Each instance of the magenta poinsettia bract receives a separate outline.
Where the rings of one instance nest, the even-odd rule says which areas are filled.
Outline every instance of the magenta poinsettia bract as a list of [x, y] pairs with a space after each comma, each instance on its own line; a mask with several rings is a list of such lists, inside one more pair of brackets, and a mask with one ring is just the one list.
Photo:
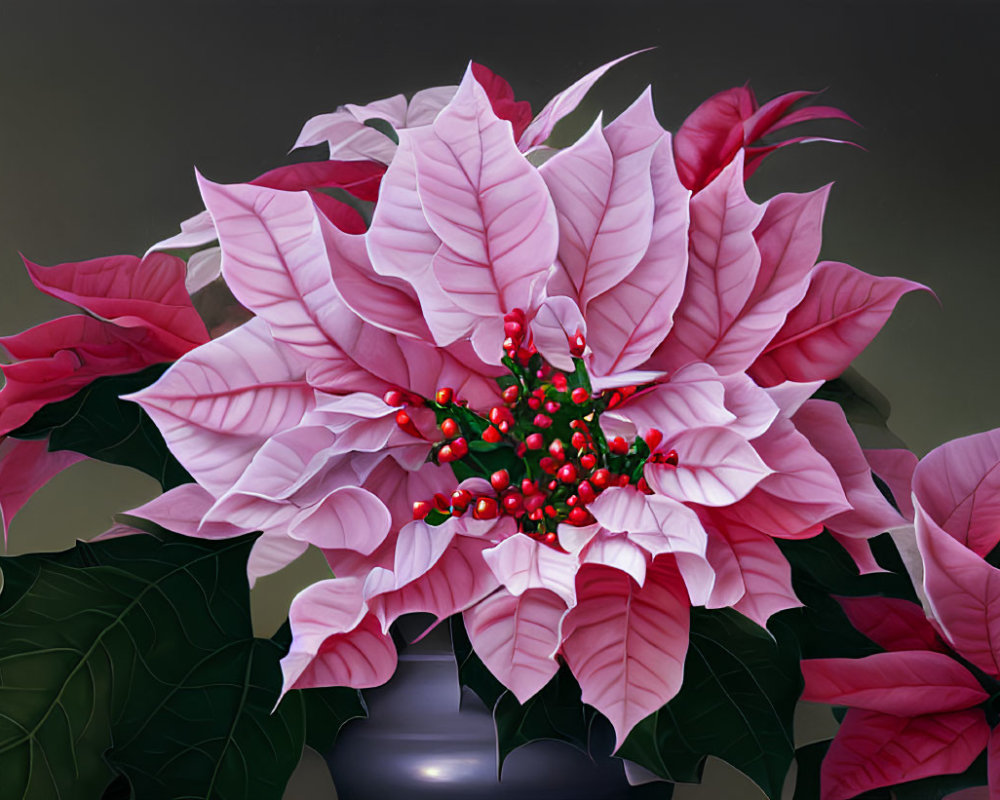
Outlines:
[[[397, 662], [388, 627], [402, 614], [427, 611], [440, 619], [461, 612], [475, 652], [522, 703], [541, 689], [565, 661], [582, 687], [582, 698], [611, 720], [620, 744], [638, 722], [670, 700], [681, 688], [691, 605], [734, 608], [762, 626], [775, 611], [798, 605], [786, 562], [773, 539], [813, 537], [827, 525], [866, 569], [873, 566], [866, 539], [904, 521], [881, 496], [841, 410], [810, 396], [824, 380], [836, 377], [869, 342], [914, 282], [872, 276], [839, 262], [817, 262], [827, 188], [755, 202], [745, 193], [744, 176], [769, 151], [755, 140], [796, 120], [843, 115], [820, 107], [812, 116], [785, 118], [800, 92], [759, 108], [750, 94], [737, 105], [714, 98], [674, 138], [656, 122], [649, 90], [610, 123], [599, 118], [576, 143], [555, 152], [543, 147], [556, 122], [571, 111], [607, 66], [581, 79], [534, 116], [501, 79], [477, 65], [458, 84], [339, 110], [307, 123], [299, 144], [330, 143], [331, 158], [386, 166], [367, 231], [347, 230], [313, 194], [266, 182], [225, 186], [200, 179], [206, 210], [198, 236], [219, 238], [222, 277], [253, 320], [182, 357], [157, 383], [135, 395], [197, 483], [175, 489], [134, 512], [191, 536], [224, 537], [260, 530], [249, 564], [251, 578], [275, 571], [314, 544], [324, 552], [336, 577], [307, 587], [291, 604], [293, 643], [282, 663], [286, 689], [331, 685], [370, 687], [387, 681]], [[373, 118], [392, 126], [399, 143], [369, 123]]]

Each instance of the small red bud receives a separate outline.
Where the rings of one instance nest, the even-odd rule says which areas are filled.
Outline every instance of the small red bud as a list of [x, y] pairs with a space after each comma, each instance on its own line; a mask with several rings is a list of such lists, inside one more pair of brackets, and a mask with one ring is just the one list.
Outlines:
[[504, 332], [506, 336], [516, 339], [522, 338], [523, 330], [521, 323], [515, 320], [504, 322]]
[[545, 505], [544, 510], [545, 514], [551, 518], [556, 517], [558, 513], [557, 509], [552, 505]]
[[500, 469], [493, 473], [490, 478], [490, 482], [493, 488], [499, 492], [507, 488], [510, 483], [510, 477], [509, 472], [505, 469]]
[[568, 387], [567, 377], [561, 372], [553, 375], [552, 379], [552, 383], [555, 389], [559, 392], [565, 392]]
[[577, 471], [575, 466], [571, 463], [566, 463], [560, 467], [557, 473], [557, 478], [564, 483], [574, 483], [577, 477]]
[[438, 511], [448, 511], [450, 507], [449, 499], [443, 493], [436, 493], [433, 497], [433, 502]]
[[409, 415], [404, 409], [397, 412], [395, 419], [397, 424], [403, 431], [412, 436], [422, 438], [422, 437]]
[[600, 490], [607, 488], [611, 481], [611, 473], [605, 468], [600, 468], [593, 473], [590, 479], [591, 484], [596, 488]]
[[518, 363], [526, 367], [531, 358], [532, 352], [524, 348], [518, 348], [516, 354]]
[[438, 462], [443, 464], [452, 462], [457, 458], [450, 444], [445, 444], [439, 449], [437, 454]]
[[575, 334], [569, 338], [570, 354], [575, 357], [582, 357], [586, 347], [586, 341], [581, 331], [577, 330]]
[[513, 403], [518, 399], [520, 392], [518, 385], [512, 385], [502, 390], [501, 396], [504, 402], [509, 403]]
[[672, 449], [666, 454], [665, 459], [665, 463], [671, 466], [676, 467], [679, 463], [677, 451]]
[[537, 414], [533, 420], [533, 425], [538, 428], [547, 429], [552, 425], [552, 418], [544, 414]]
[[528, 514], [529, 519], [536, 521], [540, 521], [543, 517], [543, 513], [541, 508], [537, 508]]
[[560, 439], [555, 439], [549, 444], [548, 450], [551, 456], [561, 461], [565, 459], [565, 455], [563, 443]]
[[515, 452], [518, 458], [523, 458], [527, 451], [527, 445], [523, 442], [519, 442], [516, 447]]
[[559, 483], [557, 480], [552, 480], [547, 484], [549, 491], [553, 491], [558, 487]]
[[595, 455], [591, 453], [581, 456], [580, 461], [582, 467], [587, 470], [593, 469], [597, 462], [597, 459]]
[[523, 502], [523, 498], [521, 494], [516, 492], [511, 492], [503, 497], [502, 503], [505, 510], [510, 514], [517, 512], [522, 506]]
[[587, 481], [582, 481], [577, 488], [577, 493], [581, 501], [585, 504], [591, 503], [597, 496], [591, 483]]
[[457, 459], [464, 458], [468, 453], [469, 449], [467, 440], [463, 437], [460, 437], [453, 440], [450, 444], [452, 452]]
[[502, 345], [503, 349], [508, 352], [509, 356], [512, 350], [515, 354], [511, 356], [512, 358], [516, 355], [518, 343], [511, 337], [504, 338]]
[[574, 404], [580, 405], [587, 402], [590, 396], [587, 390], [583, 387], [575, 387], [571, 393], [571, 399]]
[[533, 396], [529, 397], [527, 403], [530, 409], [534, 410], [538, 410], [541, 406], [541, 400], [538, 398]]
[[546, 412], [550, 414], [554, 414], [558, 412], [561, 406], [559, 402], [552, 400], [545, 403], [545, 408]]
[[496, 428], [491, 425], [482, 432], [481, 437], [483, 440], [491, 444], [500, 442], [502, 439], [502, 435]]
[[660, 430], [653, 428], [645, 435], [644, 439], [650, 451], [655, 451], [658, 445], [662, 442], [663, 436], [662, 432]]
[[546, 474], [554, 474], [558, 468], [558, 463], [556, 460], [549, 457], [544, 457], [540, 459], [539, 466]]
[[621, 403], [623, 399], [623, 395], [618, 391], [614, 391], [610, 397], [607, 404], [607, 408], [610, 409], [615, 407]]
[[630, 477], [626, 474], [622, 474], [617, 477], [617, 485], [621, 487], [627, 486], [630, 482]]
[[384, 393], [383, 399], [386, 404], [390, 406], [399, 406], [403, 405], [403, 393], [395, 388]]
[[608, 446], [610, 451], [615, 454], [622, 455], [628, 452], [629, 447], [624, 438], [617, 436], [608, 442]]
[[476, 502], [473, 512], [473, 518], [481, 520], [492, 519], [498, 516], [499, 511], [497, 502], [494, 498], [488, 497], [480, 497]]
[[458, 424], [454, 419], [449, 417], [442, 421], [440, 428], [445, 437], [450, 438], [457, 436], [460, 432], [460, 428]]
[[565, 502], [567, 506], [572, 507], [576, 506], [580, 501], [579, 496], [574, 494], [566, 498]]
[[451, 507], [461, 512], [465, 511], [472, 500], [472, 494], [468, 490], [462, 489], [457, 489], [451, 494], [450, 503]]
[[508, 420], [504, 419], [499, 423], [498, 427], [501, 432], [505, 434], [509, 432], [511, 426]]
[[636, 485], [638, 490], [648, 495], [653, 493], [646, 480], [644, 477], [640, 477]]
[[438, 389], [435, 395], [435, 401], [441, 405], [445, 405], [450, 404], [454, 396], [453, 388], [447, 387], [443, 387]]
[[592, 518], [589, 512], [584, 508], [580, 506], [572, 508], [568, 515], [568, 520], [572, 525], [581, 526], [588, 524]]
[[538, 490], [537, 483], [527, 478], [524, 478], [521, 483], [521, 491], [526, 496], [530, 496], [537, 493]]
[[544, 534], [543, 540], [546, 544], [553, 545], [557, 545], [557, 534], [551, 531]]
[[431, 511], [434, 507], [432, 503], [428, 501], [415, 501], [412, 505], [413, 519], [417, 520], [425, 518]]
[[571, 435], [571, 444], [574, 449], [581, 450], [587, 446], [587, 439], [581, 432], [577, 431]]
[[533, 450], [538, 450], [544, 448], [544, 437], [539, 433], [533, 433], [526, 436], [525, 443], [528, 449]]

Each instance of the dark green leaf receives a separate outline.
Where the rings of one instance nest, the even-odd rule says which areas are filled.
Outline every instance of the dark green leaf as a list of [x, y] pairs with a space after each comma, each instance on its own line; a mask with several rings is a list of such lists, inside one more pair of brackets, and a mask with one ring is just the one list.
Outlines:
[[815, 800], [820, 797], [820, 771], [823, 760], [832, 740], [823, 740], [798, 748], [795, 752], [795, 760], [797, 766], [795, 788], [793, 800]]
[[505, 691], [496, 702], [493, 712], [497, 735], [498, 757], [498, 777], [505, 760], [516, 748], [534, 741], [546, 739], [566, 742], [588, 754], [589, 729], [596, 712], [581, 702], [581, 689], [567, 667], [563, 665], [555, 676], [535, 695], [522, 705], [511, 692]]
[[892, 790], [895, 800], [941, 800], [950, 794], [973, 786], [985, 786], [988, 780], [987, 771], [988, 767], [986, 750], [973, 763], [969, 768], [962, 773], [949, 775], [938, 775], [897, 785]]
[[381, 118], [371, 118], [364, 121], [364, 125], [374, 129], [386, 136], [398, 145], [399, 141], [398, 135], [392, 125], [388, 121]]
[[118, 396], [137, 391], [153, 383], [170, 366], [160, 364], [132, 374], [99, 378], [69, 398], [43, 407], [24, 425], [10, 433], [13, 437], [31, 439], [49, 437], [49, 450], [71, 450], [105, 462], [133, 467], [157, 479], [165, 490], [193, 480], [169, 451], [158, 429], [138, 404], [120, 400]]
[[[280, 798], [286, 781], [299, 759], [305, 727], [301, 698], [294, 693], [271, 714], [280, 686], [280, 645], [252, 638], [245, 564], [253, 536], [217, 542], [138, 535], [89, 544], [83, 543], [69, 553], [1, 559], [6, 585], [0, 600], [0, 797], [27, 800], [61, 797], [99, 797], [119, 774], [128, 778], [134, 796], [146, 800], [182, 798]], [[112, 792], [122, 791], [119, 778]]]
[[460, 685], [467, 687], [479, 697], [487, 708], [493, 709], [501, 696], [507, 691], [501, 682], [497, 680], [476, 655], [466, 632], [461, 615], [454, 615], [449, 620], [453, 651], [456, 658]]
[[682, 689], [668, 704], [639, 723], [616, 754], [636, 762], [669, 781], [692, 782], [700, 779], [706, 755], [714, 755], [732, 765], [756, 782], [769, 797], [777, 797], [794, 754], [792, 724], [794, 709], [802, 688], [797, 649], [786, 629], [778, 624], [778, 640], [733, 610], [710, 611], [694, 607], [691, 618], [691, 633]]
[[343, 726], [352, 719], [365, 719], [368, 715], [367, 707], [360, 692], [346, 687], [334, 687], [330, 688], [299, 690], [306, 714], [306, 744], [321, 753], [326, 752], [332, 748]]

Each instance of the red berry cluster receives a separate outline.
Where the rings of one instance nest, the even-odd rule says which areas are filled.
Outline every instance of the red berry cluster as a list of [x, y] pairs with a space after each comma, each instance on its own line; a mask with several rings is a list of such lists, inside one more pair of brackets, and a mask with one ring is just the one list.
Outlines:
[[[651, 492], [641, 472], [646, 462], [677, 466], [677, 454], [656, 452], [663, 435], [655, 429], [631, 443], [618, 436], [606, 441], [598, 423], [600, 412], [618, 405], [637, 391], [639, 387], [625, 387], [594, 396], [581, 359], [586, 343], [580, 331], [568, 338], [577, 366], [575, 373], [563, 373], [544, 363], [530, 342], [525, 343], [525, 316], [519, 309], [505, 315], [505, 363], [512, 375], [500, 380], [502, 404], [492, 407], [484, 417], [468, 409], [449, 387], [439, 389], [432, 400], [409, 397], [395, 390], [386, 394], [386, 402], [413, 402], [430, 407], [436, 414], [442, 439], [433, 446], [430, 458], [440, 464], [450, 464], [459, 480], [473, 476], [489, 479], [492, 493], [475, 495], [464, 488], [413, 503], [413, 517], [439, 523], [448, 517], [471, 513], [476, 520], [494, 519], [505, 514], [517, 520], [520, 531], [558, 548], [557, 526], [560, 522], [582, 527], [596, 522], [588, 507], [604, 489], [634, 482], [639, 491]], [[420, 436], [404, 409], [397, 414], [397, 423], [405, 430]]]

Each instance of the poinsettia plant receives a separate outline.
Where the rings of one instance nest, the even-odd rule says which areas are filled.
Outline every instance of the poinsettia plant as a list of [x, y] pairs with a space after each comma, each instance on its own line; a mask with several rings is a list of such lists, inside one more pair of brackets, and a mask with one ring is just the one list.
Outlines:
[[[587, 739], [539, 722], [531, 708], [566, 702], [608, 719], [629, 778], [697, 782], [709, 754], [729, 761], [775, 798], [796, 759], [799, 797], [845, 798], [895, 784], [900, 793], [985, 784], [975, 760], [988, 748], [991, 782], [999, 671], [990, 641], [989, 559], [994, 547], [994, 437], [917, 461], [905, 451], [863, 451], [849, 420], [860, 399], [841, 377], [915, 283], [818, 258], [829, 188], [751, 200], [745, 181], [769, 153], [806, 139], [777, 133], [797, 123], [850, 117], [797, 91], [760, 104], [747, 86], [712, 96], [672, 136], [657, 123], [649, 89], [611, 122], [601, 116], [568, 147], [549, 147], [549, 135], [615, 61], [584, 76], [537, 113], [491, 70], [472, 63], [458, 83], [321, 114], [305, 124], [296, 146], [328, 145], [330, 158], [278, 167], [242, 185], [197, 178], [205, 209], [141, 258], [121, 256], [44, 268], [25, 262], [36, 287], [85, 310], [0, 340], [10, 357], [0, 398], [0, 503], [4, 526], [40, 484], [85, 456], [147, 471], [164, 490], [102, 535], [67, 552], [4, 558], [0, 614], [0, 784], [11, 797], [216, 796], [254, 785], [254, 797], [279, 797], [305, 743], [328, 750], [343, 722], [365, 713], [359, 691], [390, 681], [397, 664], [399, 618], [419, 612], [452, 629], [460, 677], [498, 716], [499, 753], [538, 738]], [[332, 576], [301, 589], [274, 639], [253, 638], [248, 587], [311, 549], [322, 551]], [[799, 698], [851, 707], [835, 740], [796, 749], [792, 717]]]

